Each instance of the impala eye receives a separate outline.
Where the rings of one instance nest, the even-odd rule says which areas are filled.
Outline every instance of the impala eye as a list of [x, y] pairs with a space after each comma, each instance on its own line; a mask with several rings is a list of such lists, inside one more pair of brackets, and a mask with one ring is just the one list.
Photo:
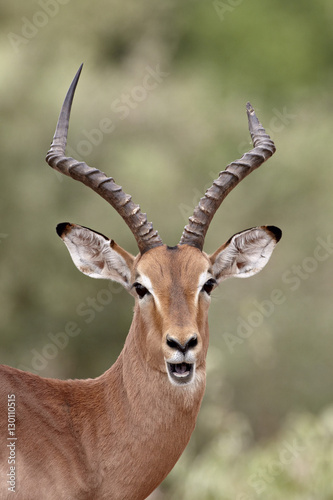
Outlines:
[[140, 299], [142, 299], [145, 295], [150, 294], [150, 293], [146, 287], [145, 287], [141, 284], [137, 282], [136, 281], [133, 285], [134, 289], [135, 287], [136, 292]]
[[210, 295], [217, 282], [216, 281], [215, 279], [211, 278], [206, 282], [202, 288], [202, 291], [206, 292], [209, 296]]

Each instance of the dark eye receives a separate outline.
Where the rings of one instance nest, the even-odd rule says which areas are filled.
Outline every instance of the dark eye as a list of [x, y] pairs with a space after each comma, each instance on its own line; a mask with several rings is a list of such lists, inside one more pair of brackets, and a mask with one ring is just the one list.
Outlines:
[[206, 292], [209, 296], [210, 295], [217, 282], [216, 281], [215, 279], [211, 278], [206, 282], [202, 288], [202, 291]]
[[140, 299], [142, 299], [145, 295], [150, 293], [144, 286], [137, 282], [136, 281], [133, 285]]

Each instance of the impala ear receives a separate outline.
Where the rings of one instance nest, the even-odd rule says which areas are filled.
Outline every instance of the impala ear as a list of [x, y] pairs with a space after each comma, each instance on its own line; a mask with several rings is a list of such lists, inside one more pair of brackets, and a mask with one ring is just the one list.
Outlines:
[[244, 278], [252, 276], [261, 271], [270, 258], [275, 247], [282, 235], [281, 230], [274, 226], [262, 226], [243, 231], [234, 235], [210, 257], [214, 276], [218, 283], [223, 280], [228, 278], [235, 277]]
[[131, 280], [131, 275], [134, 257], [123, 249], [113, 241], [101, 234], [79, 225], [67, 223], [60, 223], [56, 228], [58, 235], [62, 238], [68, 249], [75, 265], [80, 271], [88, 276], [99, 279], [107, 279], [115, 281], [121, 284], [129, 291]]

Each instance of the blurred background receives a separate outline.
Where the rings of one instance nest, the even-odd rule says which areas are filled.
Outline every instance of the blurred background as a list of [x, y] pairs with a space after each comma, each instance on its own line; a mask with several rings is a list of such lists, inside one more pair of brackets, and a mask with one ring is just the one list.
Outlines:
[[221, 0], [176, 2], [83, 0], [16, 1], [0, 5], [0, 134], [1, 168], [0, 201], [0, 362], [49, 377], [84, 378], [99, 376], [114, 362], [120, 352], [131, 321], [133, 299], [117, 285], [87, 278], [77, 271], [55, 230], [56, 223], [66, 220], [88, 226], [111, 237], [133, 254], [137, 252], [134, 238], [121, 219], [97, 194], [51, 170], [44, 161], [65, 93], [81, 61], [85, 64], [73, 105], [68, 152], [113, 176], [147, 213], [165, 242], [176, 245], [189, 215], [220, 170], [251, 147], [244, 104], [249, 100], [277, 145], [277, 153], [230, 194], [215, 217], [206, 239], [205, 249], [209, 254], [236, 232], [255, 225], [274, 224], [283, 229], [283, 237], [266, 269], [249, 280], [226, 281], [213, 295], [210, 313], [210, 343], [207, 388], [194, 436], [180, 461], [152, 498], [159, 500], [188, 499], [252, 500], [257, 499], [333, 499], [332, 473], [333, 415], [332, 397], [333, 355], [332, 283], [333, 275], [333, 169], [330, 145], [333, 121], [333, 3], [329, 0], [292, 2], [285, 0]]

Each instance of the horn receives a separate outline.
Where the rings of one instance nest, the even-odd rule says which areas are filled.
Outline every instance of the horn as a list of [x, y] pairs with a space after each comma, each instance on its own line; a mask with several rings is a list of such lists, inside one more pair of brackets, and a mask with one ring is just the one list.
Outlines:
[[154, 231], [152, 223], [148, 222], [146, 214], [141, 212], [139, 205], [134, 204], [130, 196], [123, 191], [121, 186], [117, 185], [112, 177], [108, 177], [104, 173], [97, 169], [89, 167], [86, 163], [77, 161], [73, 158], [65, 156], [70, 114], [73, 98], [83, 65], [82, 64], [77, 72], [65, 98], [60, 114], [52, 143], [46, 157], [46, 162], [54, 169], [70, 177], [83, 183], [92, 189], [108, 202], [119, 214], [124, 220], [132, 232], [137, 242], [141, 254], [155, 247], [164, 245], [157, 231]]
[[274, 143], [270, 138], [259, 121], [251, 104], [247, 102], [247, 113], [250, 132], [254, 148], [243, 155], [241, 159], [235, 161], [228, 165], [224, 171], [220, 172], [218, 179], [214, 181], [212, 186], [206, 191], [205, 196], [201, 198], [197, 207], [195, 208], [194, 213], [189, 219], [189, 224], [185, 226], [179, 245], [185, 244], [196, 247], [202, 250], [204, 245], [204, 240], [208, 229], [214, 215], [225, 198], [232, 189], [243, 179], [273, 155], [276, 149]]

